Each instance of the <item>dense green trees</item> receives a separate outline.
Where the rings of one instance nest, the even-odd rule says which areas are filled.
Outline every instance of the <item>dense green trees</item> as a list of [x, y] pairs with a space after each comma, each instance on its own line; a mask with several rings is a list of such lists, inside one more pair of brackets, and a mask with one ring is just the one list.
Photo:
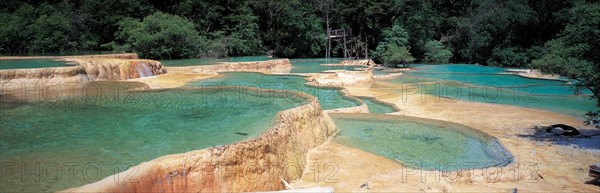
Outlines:
[[72, 30], [71, 24], [65, 14], [60, 12], [58, 6], [54, 6], [47, 4], [41, 4], [36, 7], [28, 4], [24, 4], [15, 8], [13, 14], [5, 12], [0, 13], [0, 18], [4, 23], [0, 27], [0, 52], [23, 52], [33, 50], [40, 52], [63, 51], [72, 49], [76, 43], [76, 40], [70, 38], [69, 35]]
[[383, 40], [378, 45], [375, 51], [371, 53], [372, 57], [376, 60], [383, 61], [386, 66], [395, 67], [399, 64], [403, 64], [401, 65], [406, 67], [407, 63], [412, 63], [415, 59], [409, 51], [410, 47], [408, 45], [408, 34], [405, 29], [400, 26], [401, 25], [396, 24], [390, 28], [383, 30]]
[[410, 53], [407, 47], [402, 46], [402, 47], [395, 44], [389, 44], [381, 54], [381, 58], [386, 66], [391, 67], [408, 67], [410, 63], [412, 63], [415, 59]]
[[[568, 22], [565, 28], [556, 39], [550, 41], [545, 44], [545, 51], [541, 58], [533, 61], [533, 65], [545, 71], [564, 75], [572, 79], [576, 80], [576, 85], [589, 88], [600, 106], [600, 7], [600, 3], [594, 3], [592, 4], [579, 2], [572, 8], [569, 11], [566, 15]], [[600, 112], [592, 112], [588, 115], [595, 117], [589, 120], [596, 121], [596, 126], [600, 121], [598, 117]]]
[[[548, 41], [558, 38], [559, 32], [563, 31], [570, 17], [570, 10], [577, 5], [590, 5], [587, 0], [468, 0], [461, 1], [429, 0], [420, 1], [410, 0], [293, 0], [287, 1], [265, 0], [248, 0], [244, 1], [228, 0], [219, 1], [197, 0], [168, 1], [146, 0], [70, 0], [66, 1], [44, 0], [5, 0], [0, 3], [0, 19], [5, 22], [0, 27], [0, 53], [45, 52], [113, 48], [100, 46], [113, 42], [125, 45], [120, 35], [126, 34], [121, 22], [132, 18], [140, 21], [158, 12], [180, 17], [190, 21], [199, 37], [194, 54], [184, 54], [179, 56], [155, 54], [151, 57], [224, 56], [253, 55], [272, 50], [275, 55], [283, 57], [324, 57], [326, 25], [328, 20], [330, 29], [345, 29], [353, 36], [360, 36], [360, 41], [365, 41], [378, 59], [386, 46], [379, 46], [388, 42], [387, 30], [400, 25], [406, 33], [405, 41], [398, 47], [405, 47], [416, 62], [431, 63], [457, 62], [509, 66], [528, 66], [533, 60], [541, 58], [540, 52]], [[340, 49], [335, 49], [332, 56], [344, 56]]]
[[198, 57], [200, 48], [200, 37], [192, 22], [178, 16], [158, 12], [145, 18], [141, 22], [131, 18], [124, 19], [119, 22], [119, 28], [116, 34], [116, 42], [113, 42], [115, 49], [124, 51], [137, 53], [144, 58], [163, 58], [172, 59]]
[[425, 52], [423, 62], [430, 63], [448, 63], [452, 57], [452, 52], [445, 48], [443, 44], [436, 40], [429, 40], [425, 45]]

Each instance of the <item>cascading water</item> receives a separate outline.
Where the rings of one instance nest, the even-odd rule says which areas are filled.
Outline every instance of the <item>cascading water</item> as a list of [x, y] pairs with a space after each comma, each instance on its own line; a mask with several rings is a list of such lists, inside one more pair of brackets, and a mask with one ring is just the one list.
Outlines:
[[151, 68], [148, 63], [133, 63], [133, 65], [137, 72], [140, 78], [155, 76], [154, 75], [152, 71]]

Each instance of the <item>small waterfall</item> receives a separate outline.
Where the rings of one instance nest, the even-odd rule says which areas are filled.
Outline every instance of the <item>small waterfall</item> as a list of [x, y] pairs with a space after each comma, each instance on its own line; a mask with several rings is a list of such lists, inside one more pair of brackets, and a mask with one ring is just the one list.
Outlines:
[[150, 65], [147, 63], [134, 63], [134, 66], [140, 78], [149, 77], [154, 76], [154, 74], [151, 69]]
[[154, 76], [154, 75], [149, 64], [145, 63], [144, 62], [142, 66], [144, 70], [146, 75], [149, 76]]

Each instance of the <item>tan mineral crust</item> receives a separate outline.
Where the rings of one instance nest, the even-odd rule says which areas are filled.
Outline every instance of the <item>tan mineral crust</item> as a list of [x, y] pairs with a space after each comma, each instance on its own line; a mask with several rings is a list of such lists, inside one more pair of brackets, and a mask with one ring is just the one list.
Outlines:
[[143, 59], [137, 59], [137, 54], [112, 54], [108, 55], [68, 56], [19, 57], [3, 57], [0, 59], [17, 59], [50, 58], [66, 61], [74, 66], [47, 68], [13, 69], [0, 70], [0, 95], [3, 97], [23, 98], [23, 96], [32, 95], [38, 96], [32, 101], [45, 100], [39, 96], [52, 95], [45, 98], [52, 98], [57, 95], [74, 92], [75, 93], [81, 93], [88, 83], [103, 81], [119, 81], [144, 77], [153, 76], [166, 73], [166, 69], [158, 61]]
[[[515, 191], [536, 192], [600, 192], [600, 186], [584, 183], [593, 179], [587, 175], [587, 166], [600, 160], [600, 152], [590, 151], [555, 145], [548, 142], [536, 142], [516, 135], [521, 134], [531, 134], [533, 126], [562, 123], [582, 128], [593, 129], [583, 125], [582, 120], [568, 115], [545, 111], [512, 106], [451, 100], [427, 95], [407, 95], [403, 97], [400, 91], [402, 86], [396, 84], [381, 82], [377, 82], [367, 86], [346, 86], [351, 95], [375, 97], [383, 101], [393, 103], [403, 110], [394, 114], [441, 120], [463, 124], [487, 133], [497, 138], [514, 156], [514, 162], [504, 167], [461, 171], [448, 173], [425, 171], [403, 167], [401, 163], [357, 149], [330, 142], [311, 151], [308, 156], [308, 166], [314, 166], [320, 163], [321, 169], [306, 170], [302, 179], [291, 183], [293, 187], [333, 186], [336, 192], [511, 192]], [[322, 168], [324, 163], [333, 163], [336, 167]]]
[[310, 78], [308, 78], [308, 85], [327, 87], [341, 87], [355, 85], [360, 85], [369, 84], [373, 82], [373, 78], [372, 69], [368, 68], [367, 70], [361, 71], [334, 70], [326, 71], [326, 73], [309, 73]]
[[220, 77], [219, 72], [257, 72], [265, 74], [286, 74], [292, 69], [291, 62], [287, 59], [279, 59], [277, 60], [272, 60], [257, 62], [230, 62], [211, 65], [188, 66], [184, 67], [165, 67], [169, 73], [151, 78], [133, 79], [128, 81], [136, 81], [146, 83], [152, 88], [170, 88], [182, 86], [189, 82], [212, 78]]
[[556, 80], [560, 78], [560, 76], [556, 74], [552, 74], [542, 73], [540, 70], [536, 69], [507, 69], [508, 72], [505, 74], [513, 74], [528, 78], [541, 79]]

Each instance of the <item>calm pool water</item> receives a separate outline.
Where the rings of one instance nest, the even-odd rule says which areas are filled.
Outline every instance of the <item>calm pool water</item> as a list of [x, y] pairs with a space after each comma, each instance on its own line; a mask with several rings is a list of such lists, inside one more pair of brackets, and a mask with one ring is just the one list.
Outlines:
[[[505, 70], [502, 68], [460, 64], [453, 64], [451, 65], [416, 65], [415, 70], [405, 72], [403, 76], [389, 81], [396, 83], [403, 84], [407, 87], [415, 87], [420, 89], [419, 93], [425, 93], [450, 98], [446, 101], [462, 100], [489, 103], [506, 104], [548, 110], [581, 117], [587, 112], [596, 109], [594, 100], [590, 100], [588, 95], [574, 95], [575, 91], [574, 87], [565, 81], [555, 80], [546, 80], [526, 78], [514, 75], [500, 74]], [[589, 90], [583, 89], [582, 94], [590, 94]], [[419, 83], [428, 83], [427, 85]]]
[[369, 109], [369, 112], [373, 114], [383, 114], [395, 112], [397, 111], [391, 106], [390, 105], [392, 104], [386, 104], [382, 102], [380, 102], [368, 97], [357, 97], [361, 100], [365, 103], [366, 103]]
[[0, 60], [0, 70], [7, 69], [16, 69], [35, 68], [39, 68], [56, 67], [73, 66], [68, 64], [64, 61], [55, 61], [55, 59], [18, 59], [16, 60]]
[[305, 58], [303, 59], [292, 59], [290, 60], [292, 64], [292, 69], [289, 73], [317, 73], [329, 70], [352, 70], [356, 67], [352, 66], [321, 66], [321, 64], [336, 64], [343, 60], [343, 58], [329, 58], [328, 60], [325, 58]]
[[232, 72], [230, 73], [222, 73], [223, 77], [199, 81], [187, 84], [190, 86], [199, 87], [232, 86], [241, 87], [251, 87], [275, 90], [287, 90], [303, 92], [314, 96], [319, 99], [321, 107], [326, 110], [332, 109], [358, 106], [357, 102], [349, 99], [341, 95], [340, 91], [336, 89], [319, 88], [310, 86], [305, 84], [304, 76], [284, 75], [266, 75], [259, 73]]
[[[5, 52], [5, 55], [10, 56], [64, 56], [85, 55], [89, 55], [110, 54], [121, 54], [124, 52], [114, 51], [107, 51], [94, 50], [90, 51], [75, 51], [55, 52], [41, 52], [21, 53], [14, 53], [6, 54]], [[0, 54], [1, 57], [4, 54]]]
[[474, 168], [484, 168], [494, 166], [504, 166], [512, 161], [512, 155], [494, 138], [482, 132], [467, 127], [463, 125], [440, 121], [399, 116], [389, 116], [362, 114], [330, 114], [334, 121], [341, 132], [334, 140], [338, 143], [357, 148], [406, 164], [410, 167], [426, 170], [453, 171]]
[[165, 66], [186, 66], [205, 65], [209, 65], [216, 64], [220, 62], [244, 62], [261, 61], [265, 61], [275, 59], [279, 59], [277, 58], [270, 58], [266, 56], [244, 56], [240, 57], [236, 57], [218, 58], [204, 58], [188, 59], [166, 60], [160, 60], [161, 64]]
[[[24, 104], [12, 103], [2, 103], [0, 114], [0, 159], [3, 178], [0, 182], [1, 189], [16, 192], [43, 192], [56, 191], [91, 183], [145, 161], [169, 154], [179, 153], [236, 142], [257, 136], [270, 127], [277, 112], [301, 105], [306, 99], [295, 97], [281, 97], [262, 92], [241, 89], [209, 91], [200, 89], [171, 89], [167, 90], [141, 91], [117, 95], [107, 94], [102, 96], [86, 97], [54, 102], [44, 102]], [[26, 171], [31, 171], [32, 175], [27, 175]]]
[[[524, 92], [539, 95], [572, 95], [576, 92], [574, 86], [563, 80], [548, 80], [527, 78], [515, 75], [505, 74], [500, 74], [506, 71], [502, 68], [463, 64], [453, 64], [451, 65], [416, 65], [414, 71], [408, 71], [404, 73], [410, 76], [425, 77], [433, 79], [462, 82], [478, 86], [491, 87], [496, 87], [519, 92]], [[588, 89], [582, 89], [583, 94], [592, 94]]]

